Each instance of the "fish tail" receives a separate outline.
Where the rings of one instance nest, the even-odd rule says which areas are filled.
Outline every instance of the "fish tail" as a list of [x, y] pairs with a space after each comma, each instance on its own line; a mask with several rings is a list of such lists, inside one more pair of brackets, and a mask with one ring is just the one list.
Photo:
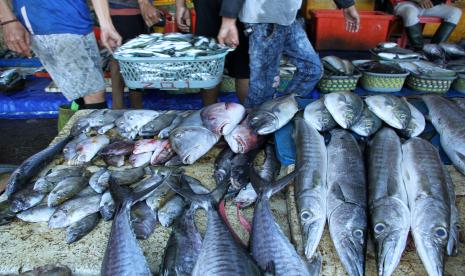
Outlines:
[[276, 181], [272, 182], [267, 181], [260, 176], [256, 171], [253, 165], [250, 169], [250, 178], [253, 188], [261, 195], [269, 198], [276, 193], [280, 191], [287, 186], [290, 182], [294, 180], [294, 179], [301, 170], [302, 166], [297, 169]]

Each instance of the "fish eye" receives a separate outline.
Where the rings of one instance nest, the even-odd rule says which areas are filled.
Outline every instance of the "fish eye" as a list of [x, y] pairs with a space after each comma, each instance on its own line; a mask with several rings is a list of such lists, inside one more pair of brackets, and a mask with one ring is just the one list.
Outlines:
[[312, 218], [312, 214], [308, 211], [303, 211], [301, 214], [301, 219], [305, 221], [306, 221]]
[[374, 230], [375, 233], [378, 234], [382, 233], [385, 229], [386, 228], [385, 224], [381, 223], [379, 223], [375, 225]]
[[445, 239], [447, 236], [447, 230], [443, 227], [437, 227], [434, 232], [435, 232], [436, 237], [440, 238], [441, 239]]
[[361, 229], [357, 229], [353, 231], [353, 236], [360, 239], [363, 238], [364, 233], [363, 232]]

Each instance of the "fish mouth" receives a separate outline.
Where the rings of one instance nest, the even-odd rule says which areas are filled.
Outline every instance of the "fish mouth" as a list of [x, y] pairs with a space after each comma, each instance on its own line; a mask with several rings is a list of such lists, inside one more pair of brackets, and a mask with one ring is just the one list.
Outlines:
[[307, 258], [312, 258], [318, 246], [320, 240], [322, 236], [324, 229], [326, 217], [322, 217], [324, 218], [318, 218], [311, 222], [304, 225], [304, 231], [303, 231], [306, 242], [305, 243], [305, 254]]
[[345, 238], [340, 241], [340, 245], [343, 249], [338, 252], [342, 263], [348, 274], [349, 275], [353, 275], [362, 276], [364, 275], [365, 265], [364, 250], [361, 245], [357, 245], [351, 238]]
[[378, 276], [387, 276], [392, 275], [394, 271], [398, 265], [405, 247], [407, 238], [408, 230], [406, 231], [399, 230], [394, 232], [393, 232], [386, 237], [384, 239], [378, 246], [377, 250], [378, 270]]
[[415, 246], [417, 247], [417, 251], [428, 274], [429, 275], [443, 275], [444, 267], [444, 248], [437, 244], [433, 241], [427, 239], [431, 239], [426, 234], [426, 238], [420, 236], [420, 239], [416, 239], [414, 234]]

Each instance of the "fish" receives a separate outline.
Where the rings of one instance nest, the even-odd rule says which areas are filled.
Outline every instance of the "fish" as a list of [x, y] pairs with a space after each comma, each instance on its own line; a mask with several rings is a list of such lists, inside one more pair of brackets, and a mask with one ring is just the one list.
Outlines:
[[74, 198], [81, 197], [85, 197], [93, 195], [97, 195], [100, 193], [98, 193], [89, 185], [88, 185], [74, 196], [76, 197]]
[[411, 112], [409, 107], [405, 101], [398, 97], [391, 95], [375, 95], [365, 98], [365, 102], [367, 105], [369, 110], [386, 123], [390, 126], [397, 129], [403, 130], [407, 127], [411, 119]]
[[389, 64], [383, 63], [379, 61], [369, 61], [358, 64], [357, 67], [359, 70], [373, 73], [388, 74], [404, 74], [407, 72], [406, 71], [396, 64]]
[[135, 235], [137, 239], [144, 239], [142, 240], [148, 239], [153, 232], [154, 232], [157, 221], [157, 214], [149, 207], [145, 201], [140, 201], [132, 206], [131, 211], [131, 225], [133, 229]]
[[45, 180], [55, 183], [62, 181], [64, 178], [69, 177], [75, 177], [82, 176], [83, 174], [84, 168], [79, 166], [73, 166], [59, 165], [50, 170], [52, 171], [44, 176]]
[[3, 201], [1, 202], [0, 203], [0, 226], [3, 225], [5, 225], [9, 223], [16, 217], [16, 213], [11, 210], [11, 204], [7, 201]]
[[337, 125], [336, 121], [333, 118], [331, 114], [325, 106], [323, 99], [319, 99], [312, 102], [305, 107], [303, 117], [312, 127], [321, 132], [328, 131], [336, 127]]
[[213, 177], [216, 183], [219, 183], [223, 181], [229, 174], [230, 176], [231, 168], [231, 162], [234, 157], [236, 154], [229, 147], [225, 147], [217, 156], [215, 160]]
[[387, 52], [381, 52], [376, 54], [382, 59], [389, 60], [403, 60], [416, 59], [420, 57], [420, 55], [416, 53], [408, 54], [389, 53]]
[[108, 187], [109, 183], [110, 172], [105, 168], [102, 168], [96, 172], [90, 177], [89, 182], [90, 187], [96, 191], [94, 192], [101, 193], [102, 193], [106, 191]]
[[241, 104], [230, 102], [220, 102], [207, 106], [202, 109], [201, 114], [202, 121], [205, 127], [214, 133], [220, 135], [227, 135], [241, 122], [244, 117], [246, 113], [245, 108]]
[[349, 76], [353, 75], [354, 73], [355, 68], [351, 61], [344, 59], [342, 59], [342, 62], [344, 66], [344, 73]]
[[35, 276], [39, 275], [43, 276], [47, 275], [60, 276], [73, 276], [72, 272], [70, 268], [64, 265], [44, 265], [46, 266], [37, 267], [32, 270], [28, 271], [26, 271], [20, 274], [22, 276]]
[[168, 127], [166, 127], [159, 132], [158, 137], [161, 139], [165, 139], [169, 137], [171, 132], [181, 124], [184, 119], [192, 113], [192, 111], [184, 111], [183, 113], [177, 114], [177, 116]]
[[157, 147], [157, 145], [159, 140], [151, 139], [142, 139], [137, 141], [136, 141], [134, 145], [134, 149], [132, 153], [135, 154], [139, 154], [149, 152], [153, 152]]
[[[269, 182], [271, 182], [275, 180], [276, 175], [279, 170], [280, 164], [276, 156], [274, 145], [267, 143], [264, 149], [265, 159], [260, 171], [259, 172], [260, 177], [264, 179]], [[253, 158], [255, 157], [250, 157]]]
[[385, 127], [376, 133], [372, 139], [368, 151], [368, 172], [367, 176], [368, 180], [368, 207], [371, 224], [377, 262], [378, 275], [392, 275], [398, 265], [406, 245], [410, 227], [410, 212], [408, 204], [407, 192], [403, 181], [401, 168], [402, 164], [402, 152], [400, 139], [392, 128]]
[[42, 204], [16, 214], [16, 217], [23, 221], [35, 223], [40, 222], [48, 222], [51, 217], [55, 211], [56, 209], [57, 208], [47, 206], [46, 204]]
[[422, 51], [425, 53], [429, 60], [433, 62], [438, 61], [441, 63], [443, 63], [444, 62], [446, 57], [445, 55], [445, 51], [437, 44], [425, 44], [423, 47]]
[[181, 196], [176, 195], [170, 199], [164, 206], [159, 209], [157, 215], [158, 215], [158, 219], [161, 225], [165, 227], [170, 227], [177, 218], [182, 215], [183, 212], [187, 204]]
[[122, 155], [128, 155], [134, 152], [134, 146], [135, 148], [134, 142], [130, 141], [122, 140], [118, 140], [120, 141], [113, 142], [109, 144], [102, 148], [102, 149], [99, 153], [99, 155], [103, 156]]
[[235, 192], [241, 189], [250, 182], [249, 170], [248, 170], [256, 156], [259, 150], [255, 150], [245, 154], [238, 154], [233, 157], [231, 161], [230, 180], [231, 185], [229, 192]]
[[11, 211], [12, 211], [16, 213], [26, 210], [38, 205], [46, 196], [46, 194], [35, 192], [32, 185], [30, 185], [15, 193], [9, 197]]
[[379, 43], [377, 47], [380, 48], [393, 48], [398, 47], [398, 44], [393, 42], [381, 42], [383, 43]]
[[419, 61], [412, 61], [412, 63], [416, 64], [418, 68], [418, 72], [423, 76], [435, 78], [444, 78], [442, 77], [449, 78], [453, 78], [457, 77], [455, 71], [446, 69], [440, 67], [436, 64], [431, 62], [422, 60], [417, 60]]
[[140, 137], [141, 136], [154, 136], [158, 135], [161, 130], [169, 126], [177, 116], [177, 112], [173, 111], [168, 111], [166, 112], [161, 114], [153, 120], [142, 127], [142, 128], [139, 132]]
[[102, 196], [100, 194], [96, 195], [82, 197], [77, 197], [69, 200], [58, 206], [56, 210], [51, 217], [48, 223], [49, 228], [62, 228], [67, 227], [72, 224], [78, 221], [91, 214], [95, 213], [99, 211], [99, 207], [100, 201]]
[[179, 155], [181, 159], [184, 164], [192, 164], [200, 158], [210, 150], [219, 140], [221, 136], [214, 133], [203, 127], [195, 126], [189, 127], [185, 126], [183, 127], [179, 127], [172, 131], [169, 137], [169, 139], [172, 149]]
[[456, 204], [456, 199], [455, 186], [452, 179], [450, 174], [445, 165], [443, 165], [443, 170], [445, 174], [446, 183], [447, 185], [450, 202], [451, 213], [450, 222], [450, 231], [448, 236], [448, 240], [446, 250], [447, 256], [456, 256], [460, 253], [458, 252], [459, 244], [459, 228], [460, 230], [459, 221], [459, 211]]
[[29, 184], [29, 181], [34, 177], [47, 165], [52, 161], [54, 157], [62, 151], [66, 144], [72, 140], [73, 136], [68, 136], [56, 143], [33, 155], [23, 162], [19, 167], [15, 169], [11, 175], [8, 180], [6, 189], [5, 194], [9, 197], [14, 193], [19, 191]]
[[465, 111], [465, 98], [461, 98], [458, 97], [454, 98], [449, 98], [461, 109], [463, 110], [461, 111]]
[[129, 163], [134, 167], [141, 167], [145, 166], [150, 163], [150, 160], [152, 156], [152, 152], [144, 152], [146, 153], [134, 154], [129, 157]]
[[402, 145], [402, 173], [407, 192], [411, 217], [411, 231], [417, 252], [429, 276], [430, 275], [443, 275], [444, 271], [444, 257], [450, 231], [450, 221], [451, 215], [449, 194], [442, 163], [437, 149], [429, 142], [417, 137], [413, 137]]
[[47, 200], [47, 205], [50, 207], [55, 207], [61, 204], [74, 196], [78, 193], [88, 185], [88, 179], [79, 176], [77, 177], [70, 177], [66, 178], [59, 182], [49, 194]]
[[123, 155], [112, 155], [108, 156], [105, 156], [104, 159], [105, 161], [109, 166], [120, 167], [124, 166], [125, 162], [125, 156]]
[[420, 74], [418, 66], [412, 62], [404, 61], [400, 62], [397, 62], [397, 66], [398, 65], [403, 69], [411, 73], [416, 74]]
[[102, 217], [105, 221], [108, 221], [112, 219], [114, 215], [116, 210], [115, 203], [111, 195], [110, 191], [106, 191], [102, 196], [99, 205], [99, 211]]
[[330, 235], [338, 255], [344, 268], [349, 275], [364, 275], [365, 267], [365, 259], [367, 232], [367, 198], [366, 193], [367, 189], [365, 181], [365, 170], [361, 151], [355, 138], [348, 131], [335, 129], [330, 132], [331, 136], [331, 140], [327, 146], [328, 158], [327, 183], [327, 218]]
[[356, 123], [362, 114], [363, 112], [363, 100], [359, 96], [354, 93], [347, 91], [343, 92], [335, 92], [327, 94], [323, 97], [324, 104], [327, 109], [333, 118], [342, 128], [347, 129]]
[[182, 127], [187, 126], [187, 127], [196, 126], [200, 126], [204, 127], [201, 114], [202, 114], [202, 109], [198, 110], [197, 110], [190, 113], [185, 117], [184, 117], [182, 121], [178, 126], [178, 127]]
[[138, 167], [136, 168], [129, 168], [121, 170], [109, 170], [111, 176], [118, 185], [128, 185], [136, 182], [143, 178], [145, 174], [143, 167]]
[[266, 135], [274, 132], [278, 130], [288, 123], [292, 119], [299, 109], [298, 104], [295, 98], [295, 94], [291, 94], [289, 95], [270, 100], [262, 104], [258, 107], [253, 110], [249, 113], [249, 126], [253, 129], [260, 135]]
[[76, 222], [72, 224], [66, 228], [66, 243], [69, 244], [76, 242], [83, 238], [83, 237], [91, 232], [98, 224], [100, 218], [98, 213], [93, 213]]
[[462, 174], [465, 174], [465, 126], [463, 123], [465, 116], [465, 112], [460, 109], [455, 103], [437, 95], [422, 96], [422, 99], [425, 103], [428, 109], [432, 124], [440, 136], [440, 141], [442, 148], [453, 164]]
[[165, 140], [157, 140], [156, 147], [150, 159], [150, 164], [154, 166], [156, 165], [160, 165], [170, 160], [175, 154], [168, 139], [163, 139]]
[[369, 110], [367, 106], [364, 106], [363, 112], [360, 118], [359, 119], [355, 124], [350, 127], [350, 130], [357, 134], [361, 136], [367, 137], [375, 133], [380, 129], [382, 125], [382, 121], [374, 114]]
[[234, 202], [239, 205], [240, 208], [244, 208], [249, 206], [253, 204], [256, 200], [258, 196], [258, 195], [250, 182], [247, 185], [240, 190], [234, 199]]
[[258, 148], [265, 141], [265, 137], [257, 134], [249, 125], [248, 120], [248, 116], [228, 134], [223, 136], [232, 151], [236, 153], [240, 153], [244, 154], [250, 151]]
[[460, 47], [456, 44], [443, 42], [438, 44], [440, 45], [439, 46], [445, 51], [448, 56], [465, 56], [465, 50]]
[[271, 209], [270, 200], [271, 196], [285, 187], [296, 177], [299, 170], [293, 172], [275, 182], [271, 182], [266, 181], [259, 176], [253, 167], [250, 167], [251, 182], [255, 190], [257, 190], [259, 195], [254, 210], [251, 237], [251, 252], [253, 257], [262, 270], [268, 270], [270, 264], [274, 264], [274, 275], [312, 275], [305, 261], [297, 252], [274, 219]]
[[123, 116], [127, 126], [132, 130], [139, 132], [142, 127], [159, 116], [160, 113], [156, 111], [152, 110], [132, 110], [124, 112]]
[[165, 250], [160, 269], [160, 274], [165, 275], [176, 275], [180, 276], [182, 275], [187, 276], [191, 274], [201, 250], [202, 244], [202, 238], [194, 222], [196, 206], [192, 206], [184, 211], [179, 219], [175, 220], [172, 231], [168, 240]]
[[46, 180], [45, 177], [39, 177], [34, 183], [33, 191], [44, 194], [49, 193], [55, 187], [56, 183], [52, 182]]
[[328, 166], [327, 161], [327, 152], [324, 137], [302, 117], [297, 117], [294, 119], [295, 127], [295, 132], [294, 136], [295, 144], [299, 146], [296, 152], [296, 167], [302, 168], [296, 178], [294, 196], [295, 194], [296, 205], [305, 246], [305, 255], [309, 260], [313, 257], [323, 233], [326, 221], [326, 178]]
[[182, 162], [182, 161], [178, 155], [176, 154], [174, 154], [174, 156], [164, 164], [167, 167], [173, 167], [185, 165]]
[[110, 178], [110, 191], [117, 207], [117, 211], [113, 221], [101, 268], [101, 275], [151, 275], [150, 269], [142, 251], [137, 241], [130, 223], [130, 210], [133, 204], [148, 193], [152, 192], [154, 189], [164, 182], [166, 178], [161, 180], [155, 185], [147, 189], [137, 193], [132, 192], [124, 187], [119, 186], [117, 182]]
[[345, 75], [346, 73], [345, 66], [343, 62], [339, 57], [335, 56], [326, 56], [322, 58], [322, 61], [325, 69], [329, 70], [331, 73], [341, 75]]
[[73, 158], [68, 161], [68, 165], [78, 166], [90, 162], [95, 155], [104, 147], [109, 144], [109, 138], [105, 135], [98, 135], [96, 136], [87, 138], [79, 143], [76, 148], [77, 155]]
[[225, 180], [218, 184], [216, 189], [212, 192], [208, 194], [194, 194], [190, 188], [186, 187], [184, 178], [181, 175], [181, 185], [178, 183], [169, 183], [170, 187], [176, 192], [192, 203], [206, 210], [207, 214], [207, 227], [199, 254], [191, 275], [195, 276], [202, 275], [262, 275], [258, 266], [243, 246], [241, 245], [233, 238], [231, 233], [221, 218], [215, 206], [217, 205], [228, 189], [229, 183]]
[[73, 136], [77, 136], [82, 133], [86, 133], [90, 131], [92, 127], [94, 127], [93, 123], [98, 123], [99, 121], [103, 121], [103, 113], [106, 111], [102, 109], [103, 110], [95, 110], [90, 113], [87, 115], [78, 119], [74, 124], [71, 129], [70, 132]]
[[409, 138], [418, 136], [422, 133], [426, 126], [425, 118], [423, 114], [414, 106], [411, 104], [404, 98], [403, 100], [406, 102], [410, 110], [411, 116], [410, 122], [408, 124], [406, 128], [400, 131], [400, 133], [404, 136]]

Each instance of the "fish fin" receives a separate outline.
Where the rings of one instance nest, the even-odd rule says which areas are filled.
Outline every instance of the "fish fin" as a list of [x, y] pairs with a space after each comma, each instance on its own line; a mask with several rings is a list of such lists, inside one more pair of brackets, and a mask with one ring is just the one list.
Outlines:
[[268, 185], [266, 180], [264, 179], [258, 174], [253, 166], [251, 166], [250, 171], [250, 178], [253, 188], [260, 193], [269, 197], [276, 193], [280, 191], [285, 187], [295, 178], [302, 168], [301, 166], [297, 169], [276, 181]]
[[268, 276], [272, 276], [276, 275], [275, 270], [275, 266], [274, 261], [270, 261], [266, 266], [266, 268], [264, 272], [264, 275]]

